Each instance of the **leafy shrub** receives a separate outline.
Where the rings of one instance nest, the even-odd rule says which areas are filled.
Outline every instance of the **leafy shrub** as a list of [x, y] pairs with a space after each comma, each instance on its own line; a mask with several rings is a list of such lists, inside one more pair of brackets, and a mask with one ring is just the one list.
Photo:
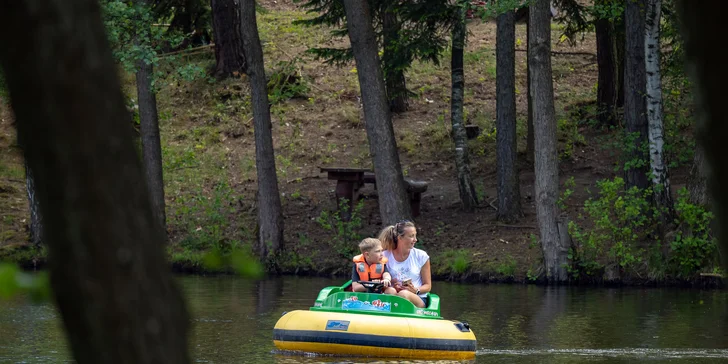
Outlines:
[[686, 188], [678, 190], [678, 198], [675, 205], [677, 217], [675, 221], [678, 227], [674, 240], [670, 244], [671, 253], [670, 258], [671, 265], [676, 271], [679, 276], [687, 277], [692, 275], [701, 269], [714, 264], [717, 257], [717, 244], [710, 228], [714, 215], [701, 206], [689, 203], [689, 194]]
[[351, 216], [347, 222], [342, 216], [348, 207], [348, 199], [341, 199], [337, 210], [333, 212], [323, 210], [318, 218], [316, 218], [316, 222], [324, 229], [333, 233], [333, 235], [329, 240], [335, 252], [340, 256], [348, 259], [359, 253], [358, 244], [362, 238], [358, 231], [362, 227], [361, 212], [363, 205], [363, 200], [358, 202], [352, 209]]
[[639, 246], [650, 240], [649, 233], [653, 231], [655, 224], [655, 211], [650, 203], [651, 189], [642, 190], [635, 187], [625, 190], [624, 180], [618, 176], [611, 180], [601, 180], [596, 183], [599, 189], [599, 198], [589, 198], [584, 204], [583, 211], [586, 217], [580, 214], [579, 219], [583, 221], [589, 220], [593, 223], [593, 227], [580, 226], [574, 221], [569, 222], [569, 232], [576, 244], [568, 256], [573, 262], [571, 270], [574, 275], [581, 273], [588, 275], [594, 275], [602, 269], [605, 263], [601, 258], [606, 252], [608, 259], [607, 263], [617, 263], [623, 270], [633, 267], [642, 261], [644, 250]]
[[306, 95], [309, 90], [308, 86], [302, 76], [297, 65], [299, 58], [286, 62], [284, 61], [278, 62], [274, 69], [271, 73], [267, 84], [269, 100], [272, 105], [292, 98], [299, 97], [306, 98]]

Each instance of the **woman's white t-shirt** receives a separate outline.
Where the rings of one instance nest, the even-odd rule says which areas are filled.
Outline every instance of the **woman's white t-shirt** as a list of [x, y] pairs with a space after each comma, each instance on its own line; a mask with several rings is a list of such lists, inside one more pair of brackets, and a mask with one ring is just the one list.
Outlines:
[[[428, 254], [424, 251], [416, 248], [413, 248], [405, 261], [400, 262], [395, 259], [392, 251], [388, 250], [383, 251], [383, 256], [388, 259], [387, 268], [393, 278], [401, 282], [404, 278], [410, 278], [414, 287], [418, 288], [422, 285], [421, 268], [425, 265], [429, 258]], [[425, 294], [421, 294], [420, 296], [425, 296]]]

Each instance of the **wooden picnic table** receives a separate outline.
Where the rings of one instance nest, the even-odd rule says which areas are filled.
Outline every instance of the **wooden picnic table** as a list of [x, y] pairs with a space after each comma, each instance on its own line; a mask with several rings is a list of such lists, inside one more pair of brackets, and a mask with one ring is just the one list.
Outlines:
[[337, 183], [335, 191], [337, 206], [341, 206], [341, 199], [347, 199], [348, 208], [346, 212], [347, 216], [343, 217], [347, 220], [349, 219], [354, 203], [358, 200], [358, 191], [364, 183], [364, 174], [372, 171], [371, 170], [358, 168], [347, 168], [334, 167], [330, 168], [321, 168], [321, 172], [326, 172], [329, 180], [336, 180]]
[[[376, 180], [374, 174], [370, 169], [354, 168], [330, 167], [332, 168], [320, 168], [321, 172], [326, 172], [328, 180], [336, 180], [337, 183], [335, 191], [337, 206], [341, 206], [341, 199], [347, 199], [347, 208], [342, 219], [348, 221], [351, 215], [351, 211], [359, 196], [359, 189], [366, 183], [373, 183], [376, 190]], [[421, 194], [427, 190], [427, 182], [409, 179], [405, 179], [410, 204], [412, 212], [412, 217], [417, 217], [420, 213], [420, 208]]]

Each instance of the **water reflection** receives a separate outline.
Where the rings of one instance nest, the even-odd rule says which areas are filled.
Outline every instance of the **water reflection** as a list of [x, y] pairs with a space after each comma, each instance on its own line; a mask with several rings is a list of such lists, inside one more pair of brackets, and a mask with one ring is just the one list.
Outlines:
[[[583, 362], [628, 363], [638, 361], [657, 361], [675, 363], [728, 362], [728, 292], [675, 289], [545, 287], [513, 285], [472, 285], [436, 282], [435, 289], [442, 299], [442, 315], [447, 318], [468, 321], [477, 335], [479, 351], [475, 363], [579, 363]], [[276, 351], [272, 343], [272, 327], [284, 311], [310, 308], [320, 288], [341, 283], [340, 279], [284, 277], [255, 281], [229, 276], [180, 276], [179, 280], [187, 298], [192, 320], [190, 351], [194, 361], [204, 363], [419, 363], [423, 361], [406, 361], [293, 355]], [[0, 362], [61, 362], [69, 359], [56, 310], [50, 305], [32, 305], [17, 299], [0, 303]]]

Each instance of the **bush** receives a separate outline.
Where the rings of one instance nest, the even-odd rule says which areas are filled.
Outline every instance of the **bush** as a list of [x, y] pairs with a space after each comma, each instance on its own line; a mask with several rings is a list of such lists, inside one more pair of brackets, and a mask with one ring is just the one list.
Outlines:
[[[624, 190], [624, 179], [617, 177], [612, 180], [604, 180], [598, 181], [599, 195], [597, 199], [589, 198], [584, 204], [585, 217], [580, 214], [579, 219], [583, 221], [589, 220], [593, 223], [593, 227], [580, 226], [574, 221], [569, 222], [569, 232], [576, 243], [569, 256], [573, 263], [571, 270], [575, 277], [582, 273], [588, 275], [594, 275], [604, 267], [604, 263], [616, 263], [623, 270], [634, 267], [643, 260], [644, 249], [639, 247], [647, 243], [652, 239], [649, 234], [655, 229], [655, 211], [650, 203], [651, 189], [641, 190], [635, 187]], [[604, 253], [608, 254], [606, 262], [602, 258]]]
[[702, 206], [691, 204], [688, 197], [689, 193], [685, 187], [678, 191], [678, 197], [675, 207], [677, 217], [675, 221], [678, 228], [674, 239], [670, 244], [670, 264], [678, 276], [687, 277], [692, 275], [704, 268], [708, 268], [716, 263], [717, 254], [717, 247], [716, 240], [711, 231], [710, 226], [714, 216], [710, 211], [706, 211]]
[[355, 255], [359, 254], [358, 244], [362, 238], [358, 231], [362, 227], [361, 212], [363, 205], [363, 200], [357, 203], [352, 210], [350, 219], [347, 221], [343, 219], [342, 214], [348, 207], [348, 199], [341, 199], [338, 210], [331, 212], [323, 210], [318, 218], [316, 218], [316, 222], [324, 229], [333, 233], [333, 235], [329, 240], [336, 253], [343, 258], [349, 259]]

